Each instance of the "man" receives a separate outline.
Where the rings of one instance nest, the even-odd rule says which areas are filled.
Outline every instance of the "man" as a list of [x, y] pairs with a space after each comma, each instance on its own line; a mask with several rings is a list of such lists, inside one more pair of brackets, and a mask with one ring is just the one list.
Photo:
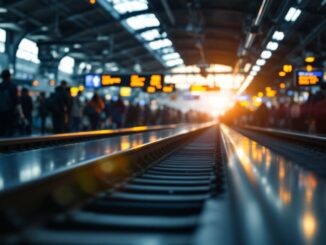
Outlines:
[[23, 114], [25, 119], [26, 119], [26, 124], [22, 126], [21, 133], [23, 135], [28, 135], [32, 134], [33, 122], [32, 118], [33, 106], [33, 102], [31, 97], [27, 88], [23, 88], [21, 92], [21, 96], [19, 100], [20, 106], [21, 104]]
[[11, 80], [11, 74], [9, 70], [4, 70], [1, 74], [2, 83], [0, 85], [0, 137], [9, 137], [14, 135], [15, 125], [15, 121], [16, 109], [18, 102], [18, 92], [17, 87]]

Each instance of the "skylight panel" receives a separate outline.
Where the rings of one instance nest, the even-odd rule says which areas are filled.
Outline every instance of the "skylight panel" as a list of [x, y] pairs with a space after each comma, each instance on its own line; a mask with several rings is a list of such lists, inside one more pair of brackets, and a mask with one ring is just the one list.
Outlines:
[[174, 52], [174, 51], [173, 47], [167, 47], [169, 48], [165, 48], [161, 50], [160, 50], [162, 54], [166, 54]]
[[279, 31], [275, 31], [273, 35], [272, 39], [279, 41], [282, 41], [283, 40], [285, 36], [284, 32]]
[[75, 63], [75, 59], [69, 56], [64, 56], [66, 57], [62, 58], [59, 64], [59, 70], [68, 74], [73, 74]]
[[132, 17], [128, 18], [126, 21], [127, 25], [134, 30], [139, 30], [145, 28], [151, 27], [155, 27], [160, 25], [160, 23], [156, 16], [153, 14], [142, 14], [144, 15], [139, 15]]
[[108, 0], [113, 6], [113, 7], [120, 15], [137, 11], [141, 11], [149, 9], [148, 8], [148, 1], [146, 0]]
[[0, 53], [4, 53], [5, 51], [6, 34], [6, 31], [2, 29], [0, 29]]
[[173, 53], [167, 54], [162, 57], [164, 60], [179, 59], [180, 58], [180, 54], [175, 52], [176, 53]]
[[166, 62], [166, 65], [170, 67], [178, 65], [180, 65], [184, 64], [183, 60], [180, 58], [181, 59], [170, 60]]
[[302, 11], [299, 9], [292, 7], [291, 7], [287, 13], [285, 17], [285, 20], [289, 22], [295, 22], [300, 15]]
[[278, 48], [278, 43], [276, 42], [272, 42], [272, 41], [268, 43], [266, 47], [266, 49], [274, 51]]
[[155, 41], [149, 43], [149, 47], [154, 50], [159, 49], [166, 47], [172, 46], [172, 42], [168, 39], [163, 39]]
[[150, 30], [142, 33], [140, 34], [142, 38], [146, 40], [147, 41], [151, 41], [155, 39], [160, 38], [161, 36], [158, 30], [159, 29], [153, 29], [155, 30]]

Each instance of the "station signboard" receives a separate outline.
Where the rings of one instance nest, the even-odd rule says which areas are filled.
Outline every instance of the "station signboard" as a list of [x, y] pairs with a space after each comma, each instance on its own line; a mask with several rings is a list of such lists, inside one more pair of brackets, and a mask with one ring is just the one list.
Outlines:
[[297, 86], [301, 87], [302, 86], [316, 86], [320, 84], [323, 80], [323, 71], [321, 70], [308, 71], [304, 71], [298, 70], [300, 71], [296, 71], [296, 80]]
[[[123, 74], [101, 74], [95, 75], [91, 74], [87, 74], [85, 77], [85, 88], [93, 88], [108, 87], [112, 86], [121, 87], [140, 88], [146, 91], [148, 90], [156, 92], [162, 91], [164, 86], [164, 76], [160, 74], [127, 74], [129, 75]], [[149, 89], [147, 88], [152, 87]]]

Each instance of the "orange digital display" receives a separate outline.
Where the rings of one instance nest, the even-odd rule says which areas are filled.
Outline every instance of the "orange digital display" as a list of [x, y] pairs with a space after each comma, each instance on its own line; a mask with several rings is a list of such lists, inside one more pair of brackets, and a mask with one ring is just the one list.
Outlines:
[[174, 86], [172, 85], [168, 85], [170, 86], [164, 86], [163, 88], [163, 92], [166, 93], [172, 93], [174, 90]]
[[102, 86], [106, 86], [119, 85], [121, 84], [121, 78], [119, 77], [112, 77], [109, 75], [102, 75]]
[[156, 92], [156, 88], [151, 86], [147, 87], [147, 92], [150, 93], [155, 93]]
[[147, 77], [143, 77], [136, 75], [131, 75], [130, 80], [130, 86], [133, 87], [143, 87], [145, 86], [146, 78]]
[[160, 75], [151, 75], [150, 78], [150, 86], [156, 87], [158, 89], [162, 89], [162, 83], [163, 85], [162, 76]]
[[195, 92], [203, 92], [208, 90], [208, 86], [200, 85], [193, 85], [190, 87], [190, 91]]
[[312, 86], [317, 85], [322, 81], [323, 77], [323, 71], [310, 71], [312, 72], [304, 71], [298, 71], [297, 74], [297, 85], [300, 86]]

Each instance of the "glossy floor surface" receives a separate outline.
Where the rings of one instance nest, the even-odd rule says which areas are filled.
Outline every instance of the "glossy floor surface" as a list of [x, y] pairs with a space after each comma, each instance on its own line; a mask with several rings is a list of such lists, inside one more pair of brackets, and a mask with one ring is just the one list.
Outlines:
[[[311, 171], [304, 169], [298, 165], [293, 158], [290, 160], [261, 145], [255, 141], [248, 138], [226, 126], [222, 125], [222, 134], [226, 150], [228, 185], [230, 201], [233, 204], [232, 209], [234, 216], [234, 229], [238, 230], [236, 238], [238, 244], [326, 244], [326, 183], [324, 178], [319, 177]], [[298, 154], [296, 159], [300, 160], [300, 154]]]
[[12, 188], [37, 179], [45, 177], [75, 166], [86, 164], [95, 159], [97, 159], [146, 144], [168, 137], [188, 132], [200, 126], [201, 125], [183, 125], [183, 126], [171, 129], [134, 134], [114, 137], [106, 139], [88, 141], [86, 142], [50, 147], [22, 152], [0, 155], [0, 192], [7, 191]]

